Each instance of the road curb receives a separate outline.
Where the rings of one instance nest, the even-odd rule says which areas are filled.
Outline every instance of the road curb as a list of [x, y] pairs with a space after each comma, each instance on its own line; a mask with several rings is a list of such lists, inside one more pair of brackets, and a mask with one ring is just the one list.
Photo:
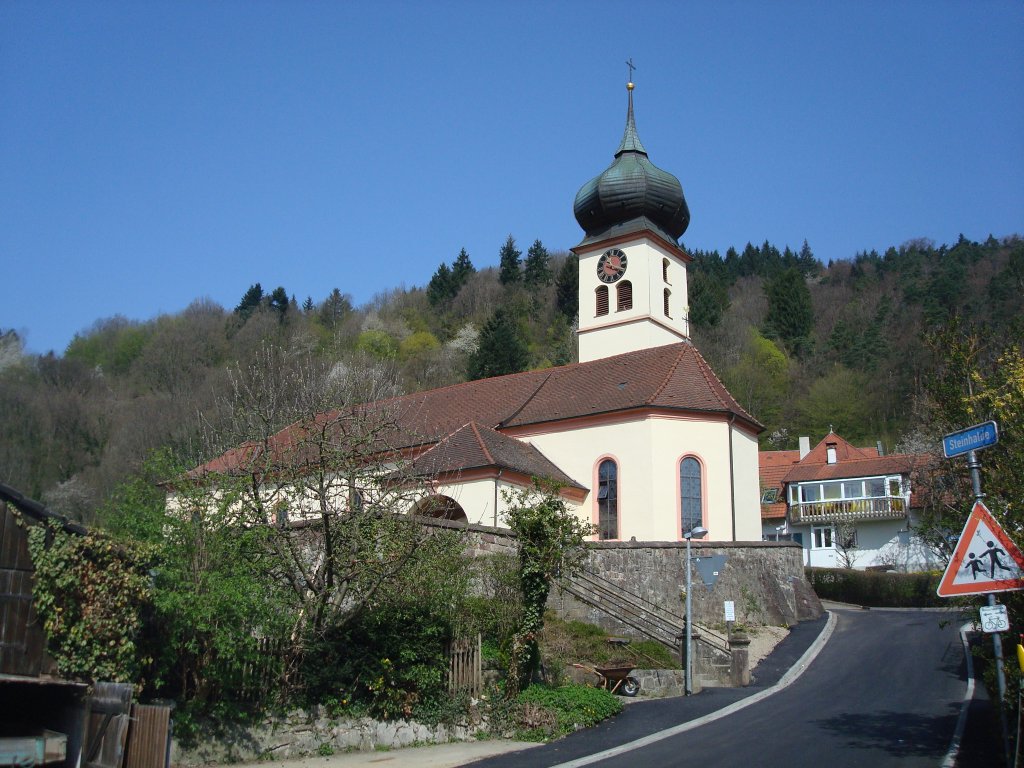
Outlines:
[[759, 702], [787, 688], [799, 678], [819, 654], [833, 633], [837, 620], [836, 612], [828, 611], [829, 617], [826, 625], [819, 635], [797, 661], [775, 685], [713, 712], [695, 719], [603, 751], [552, 766], [549, 768], [581, 768], [683, 733], [727, 716]]

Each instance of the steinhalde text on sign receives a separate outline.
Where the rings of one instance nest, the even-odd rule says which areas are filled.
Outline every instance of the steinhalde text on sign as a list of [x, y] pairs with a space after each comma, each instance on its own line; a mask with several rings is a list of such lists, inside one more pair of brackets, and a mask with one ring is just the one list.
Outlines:
[[998, 428], [995, 421], [989, 421], [943, 436], [943, 450], [945, 458], [949, 458], [994, 445], [998, 442]]
[[942, 597], [990, 593], [1024, 589], [1024, 554], [1005, 533], [982, 502], [978, 501], [974, 506], [937, 589], [937, 594]]

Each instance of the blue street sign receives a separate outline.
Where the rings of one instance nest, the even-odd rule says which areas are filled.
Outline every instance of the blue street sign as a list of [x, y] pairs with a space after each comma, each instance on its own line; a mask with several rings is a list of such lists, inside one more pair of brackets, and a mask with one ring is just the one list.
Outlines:
[[976, 450], [994, 445], [998, 442], [998, 430], [996, 422], [989, 421], [943, 436], [943, 451], [946, 458], [950, 458]]

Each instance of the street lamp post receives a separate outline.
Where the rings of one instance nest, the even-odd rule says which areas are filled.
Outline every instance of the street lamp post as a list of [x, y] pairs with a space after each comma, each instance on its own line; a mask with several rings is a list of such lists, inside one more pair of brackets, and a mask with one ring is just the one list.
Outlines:
[[683, 535], [686, 542], [686, 585], [685, 608], [685, 677], [684, 690], [686, 695], [692, 695], [692, 632], [691, 627], [692, 621], [691, 574], [691, 538], [703, 538], [707, 533], [706, 529], [698, 525]]

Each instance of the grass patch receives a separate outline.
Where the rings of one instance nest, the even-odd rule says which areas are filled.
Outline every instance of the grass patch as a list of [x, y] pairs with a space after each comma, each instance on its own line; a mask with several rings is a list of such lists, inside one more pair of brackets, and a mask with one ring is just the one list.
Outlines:
[[656, 641], [648, 640], [633, 640], [629, 645], [609, 644], [609, 633], [597, 626], [578, 621], [565, 621], [550, 613], [545, 616], [545, 625], [540, 637], [542, 656], [546, 667], [565, 668], [573, 663], [586, 662], [596, 666], [623, 666], [632, 665], [639, 668], [679, 669], [680, 665], [668, 649]]

